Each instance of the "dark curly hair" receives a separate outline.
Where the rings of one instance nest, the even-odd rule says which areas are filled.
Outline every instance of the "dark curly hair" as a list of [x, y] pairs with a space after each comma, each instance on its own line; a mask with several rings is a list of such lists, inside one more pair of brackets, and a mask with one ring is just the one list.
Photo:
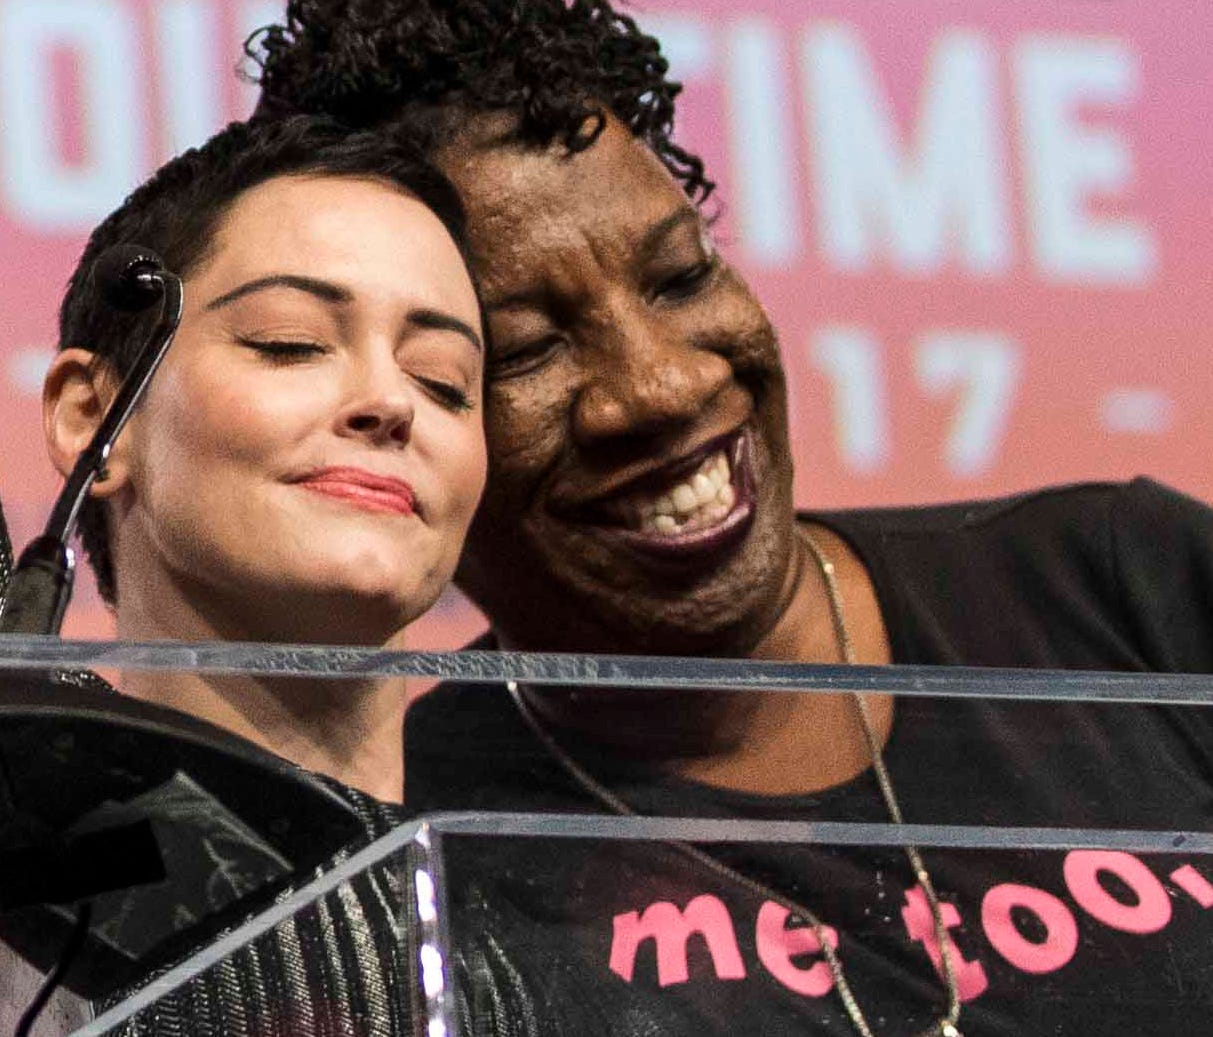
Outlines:
[[[156, 252], [170, 269], [185, 279], [209, 256], [220, 223], [234, 201], [245, 191], [276, 176], [310, 174], [380, 178], [401, 186], [429, 207], [444, 225], [467, 262], [467, 248], [463, 209], [453, 185], [413, 145], [398, 136], [354, 131], [330, 117], [299, 115], [282, 120], [233, 123], [201, 146], [183, 153], [163, 166], [93, 231], [72, 275], [59, 311], [59, 349], [81, 346], [120, 377], [128, 371], [156, 319], [155, 309], [136, 314], [116, 310], [103, 301], [93, 279], [96, 260], [111, 246], [137, 243]], [[116, 593], [105, 506], [89, 498], [80, 513], [79, 532], [103, 599], [113, 604]]]
[[573, 151], [585, 150], [603, 129], [604, 109], [618, 118], [659, 157], [695, 202], [702, 203], [714, 190], [700, 158], [672, 143], [674, 101], [682, 87], [666, 78], [668, 66], [655, 39], [641, 32], [632, 18], [618, 12], [605, 0], [289, 0], [284, 24], [260, 29], [246, 43], [246, 53], [260, 68], [261, 99], [257, 114], [271, 116], [294, 112], [323, 112], [359, 128], [398, 123], [431, 154], [469, 116], [508, 112], [517, 119], [510, 137], [528, 145], [545, 146], [557, 140]]

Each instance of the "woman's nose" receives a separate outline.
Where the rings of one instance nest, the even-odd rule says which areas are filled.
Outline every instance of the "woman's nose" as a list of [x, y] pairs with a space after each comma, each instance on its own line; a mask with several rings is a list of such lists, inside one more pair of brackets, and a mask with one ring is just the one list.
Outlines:
[[573, 421], [574, 435], [586, 445], [609, 438], [653, 435], [685, 425], [700, 417], [732, 379], [732, 369], [727, 359], [717, 353], [692, 345], [685, 335], [664, 334], [650, 322], [637, 320], [614, 325], [612, 342], [606, 349], [587, 351], [585, 359], [587, 374], [575, 405]]
[[415, 394], [406, 374], [393, 361], [389, 364], [364, 364], [356, 374], [345, 404], [338, 415], [337, 428], [339, 434], [362, 438], [379, 445], [396, 444], [403, 445], [409, 441], [415, 414]]

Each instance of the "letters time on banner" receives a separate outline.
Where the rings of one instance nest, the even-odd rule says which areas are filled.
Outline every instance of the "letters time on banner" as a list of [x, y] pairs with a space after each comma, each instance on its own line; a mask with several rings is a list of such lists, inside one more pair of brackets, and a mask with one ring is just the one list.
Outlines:
[[[1205, 117], [1213, 7], [1169, 0], [1146, 6], [1124, 0], [1059, 5], [1048, 0], [965, 4], [963, 20], [941, 0], [828, 0], [804, 6], [771, 0], [663, 0], [632, 13], [660, 39], [685, 90], [679, 103], [678, 139], [703, 154], [718, 182], [715, 234], [773, 314], [788, 370], [798, 502], [805, 507], [922, 502], [1006, 492], [1048, 482], [1149, 473], [1199, 496], [1213, 496], [1213, 478], [1205, 462], [1213, 372], [1201, 340], [1213, 317], [1207, 272], [1213, 268], [1213, 127]], [[0, 376], [8, 404], [0, 415], [0, 488], [19, 542], [39, 524], [54, 484], [49, 465], [40, 465], [38, 386], [54, 340], [57, 297], [89, 229], [159, 162], [249, 110], [255, 89], [235, 75], [243, 39], [281, 14], [278, 0], [0, 0]], [[97, 608], [80, 629], [103, 629]]]

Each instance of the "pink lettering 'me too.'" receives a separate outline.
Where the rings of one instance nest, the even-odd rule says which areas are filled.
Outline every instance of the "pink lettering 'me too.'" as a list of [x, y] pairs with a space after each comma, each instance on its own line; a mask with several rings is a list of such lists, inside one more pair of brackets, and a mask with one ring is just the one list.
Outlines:
[[706, 894], [693, 898], [682, 911], [667, 901], [653, 903], [641, 914], [635, 911], [615, 915], [613, 922], [613, 936], [609, 966], [613, 971], [628, 983], [632, 981], [637, 951], [644, 940], [652, 939], [656, 945], [658, 984], [663, 987], [687, 981], [689, 976], [687, 956], [688, 942], [692, 935], [700, 935], [705, 942], [718, 978], [724, 980], [744, 980], [746, 972], [728, 910], [719, 898]]

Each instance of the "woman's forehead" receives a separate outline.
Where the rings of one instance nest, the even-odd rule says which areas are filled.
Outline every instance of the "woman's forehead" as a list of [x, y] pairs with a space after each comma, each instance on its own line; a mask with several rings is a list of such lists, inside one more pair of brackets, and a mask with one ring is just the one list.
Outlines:
[[462, 195], [469, 221], [469, 236], [490, 280], [513, 280], [520, 266], [531, 266], [570, 250], [604, 248], [628, 248], [646, 235], [650, 228], [680, 209], [692, 209], [685, 193], [649, 148], [636, 138], [616, 119], [610, 117], [600, 137], [584, 151], [571, 152], [559, 141], [543, 149], [512, 143], [467, 143], [448, 149], [439, 161]]
[[371, 177], [327, 175], [282, 175], [253, 186], [232, 201], [215, 233], [207, 257], [187, 277], [197, 301], [211, 303], [247, 283], [302, 278], [328, 282], [352, 301], [398, 303], [409, 298], [423, 299], [457, 313], [469, 323], [479, 323], [479, 310], [463, 258], [442, 221], [412, 193], [394, 183]]

